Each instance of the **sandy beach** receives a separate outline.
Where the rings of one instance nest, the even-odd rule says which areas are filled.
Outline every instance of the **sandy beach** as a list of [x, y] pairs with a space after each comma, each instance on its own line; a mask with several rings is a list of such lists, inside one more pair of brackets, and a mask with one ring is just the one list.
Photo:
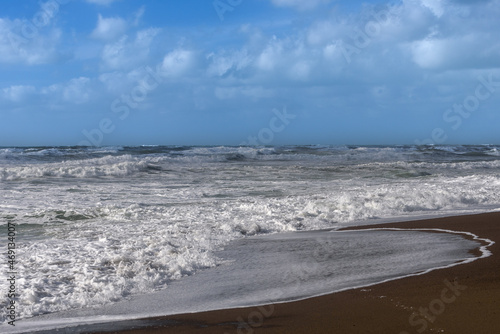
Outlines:
[[[364, 288], [349, 290], [295, 302], [249, 308], [232, 309], [170, 316], [114, 325], [124, 329], [120, 333], [396, 333], [400, 334], [417, 333], [496, 333], [500, 328], [500, 257], [498, 256], [500, 244], [500, 212], [460, 216], [378, 225], [370, 225], [369, 228], [380, 227], [403, 228], [407, 229], [434, 228], [471, 232], [479, 237], [492, 240], [496, 243], [488, 248], [493, 255], [473, 262], [435, 271], [421, 275], [404, 278]], [[360, 229], [369, 227], [356, 227]]]

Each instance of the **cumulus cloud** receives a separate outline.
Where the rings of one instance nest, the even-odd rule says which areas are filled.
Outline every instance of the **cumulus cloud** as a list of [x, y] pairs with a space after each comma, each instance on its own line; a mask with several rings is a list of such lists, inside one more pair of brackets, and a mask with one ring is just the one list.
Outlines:
[[270, 71], [276, 68], [282, 61], [283, 54], [284, 48], [284, 44], [286, 41], [278, 39], [276, 36], [273, 36], [267, 46], [260, 54], [257, 58], [257, 67], [261, 70]]
[[21, 102], [26, 99], [30, 96], [35, 94], [36, 90], [34, 86], [14, 85], [16, 86], [12, 86], [2, 89], [2, 94], [4, 99], [13, 102]]
[[497, 42], [495, 37], [488, 34], [475, 34], [471, 33], [463, 36], [453, 36], [446, 38], [429, 38], [411, 43], [411, 48], [413, 59], [422, 69], [470, 69], [500, 66], [500, 43]]
[[91, 97], [93, 90], [91, 83], [91, 79], [86, 77], [80, 77], [76, 78], [73, 78], [66, 82], [54, 84], [40, 89], [41, 95], [48, 97], [52, 105], [64, 103], [68, 103], [72, 105], [85, 103], [89, 101]]
[[445, 11], [444, 4], [443, 0], [421, 0], [423, 5], [431, 10], [434, 15], [438, 17], [441, 17]]
[[176, 77], [185, 73], [194, 65], [194, 53], [191, 51], [183, 49], [177, 49], [165, 55], [161, 66], [162, 74], [168, 77]]
[[93, 38], [105, 40], [110, 40], [114, 39], [119, 36], [120, 36], [126, 31], [127, 25], [126, 21], [124, 19], [117, 17], [105, 18], [104, 19], [100, 13], [98, 16], [98, 20], [96, 28], [93, 31], [91, 35]]
[[159, 29], [149, 28], [149, 29], [138, 31], [136, 34], [135, 39], [131, 40], [128, 36], [124, 36], [117, 41], [106, 45], [105, 46], [102, 53], [102, 60], [105, 69], [128, 69], [132, 67], [137, 66], [147, 61], [150, 51], [151, 44], [156, 35], [159, 33]]
[[126, 91], [126, 89], [130, 87], [130, 82], [129, 78], [126, 73], [119, 71], [114, 71], [112, 72], [107, 72], [99, 75], [98, 80], [111, 92], [115, 94], [119, 94], [121, 92]]
[[42, 30], [28, 24], [20, 20], [12, 20], [0, 18], [0, 63], [22, 63], [32, 65], [47, 64], [55, 61], [61, 57], [58, 51], [58, 47], [60, 43], [62, 34], [61, 30], [56, 28], [46, 29]]
[[223, 50], [215, 54], [213, 52], [206, 56], [209, 61], [207, 72], [210, 76], [223, 76], [232, 72], [237, 72], [249, 66], [253, 60], [251, 56], [246, 48], [235, 51], [229, 51]]
[[[158, 71], [159, 64], [158, 66], [152, 65], [146, 65], [143, 67], [138, 67], [133, 69], [129, 71], [117, 71], [107, 72], [103, 73], [99, 76], [97, 81], [104, 85], [107, 90], [111, 93], [115, 95], [123, 94], [123, 92], [129, 91], [133, 88], [146, 77], [150, 77], [150, 72], [154, 71]], [[149, 66], [149, 72], [145, 69]]]
[[90, 97], [91, 92], [89, 87], [90, 79], [86, 77], [75, 78], [70, 80], [67, 85], [63, 89], [63, 97], [66, 101], [71, 102], [76, 104], [80, 104], [88, 101]]

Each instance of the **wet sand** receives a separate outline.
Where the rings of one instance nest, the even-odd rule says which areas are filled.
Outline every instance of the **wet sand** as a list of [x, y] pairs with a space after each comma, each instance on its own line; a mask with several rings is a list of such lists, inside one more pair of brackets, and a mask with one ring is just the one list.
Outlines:
[[[500, 333], [500, 212], [442, 218], [358, 227], [354, 229], [381, 227], [417, 229], [422, 228], [436, 228], [473, 233], [481, 238], [486, 238], [496, 242], [489, 249], [494, 255], [473, 262], [435, 271], [421, 275], [404, 278], [359, 289], [354, 289], [299, 301], [258, 307], [222, 310], [190, 314], [177, 315], [110, 324], [108, 333], [296, 333], [391, 333], [399, 334], [426, 333]], [[113, 328], [120, 328], [120, 331], [112, 331]], [[474, 254], [480, 254], [479, 250], [475, 250]]]

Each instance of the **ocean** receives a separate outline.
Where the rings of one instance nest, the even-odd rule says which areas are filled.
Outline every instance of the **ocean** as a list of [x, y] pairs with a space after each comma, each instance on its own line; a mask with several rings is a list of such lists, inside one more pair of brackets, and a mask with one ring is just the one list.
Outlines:
[[[466, 240], [459, 235], [421, 232], [374, 230], [359, 232], [335, 232], [343, 227], [438, 216], [484, 212], [500, 209], [500, 145], [452, 146], [310, 146], [247, 147], [157, 146], [120, 147], [40, 147], [0, 148], [0, 216], [2, 253], [7, 254], [8, 226], [15, 226], [16, 324], [48, 318], [52, 327], [58, 318], [85, 315], [85, 322], [107, 319], [127, 319], [139, 315], [169, 314], [295, 300], [349, 288], [363, 286], [469, 260], [473, 256], [467, 251], [479, 245], [476, 241]], [[15, 330], [8, 325], [8, 272], [5, 268], [0, 284], [0, 327]]]

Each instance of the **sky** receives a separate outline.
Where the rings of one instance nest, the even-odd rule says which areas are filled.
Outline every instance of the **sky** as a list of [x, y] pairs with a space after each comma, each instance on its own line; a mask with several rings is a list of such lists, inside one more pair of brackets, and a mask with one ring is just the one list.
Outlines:
[[180, 1], [127, 0], [13, 0], [2, 2], [0, 15], [0, 146], [93, 145], [285, 145], [289, 144], [374, 145], [409, 144], [500, 144], [500, 19], [500, 0], [404, 0], [400, 1], [316, 0], [187, 0]]

